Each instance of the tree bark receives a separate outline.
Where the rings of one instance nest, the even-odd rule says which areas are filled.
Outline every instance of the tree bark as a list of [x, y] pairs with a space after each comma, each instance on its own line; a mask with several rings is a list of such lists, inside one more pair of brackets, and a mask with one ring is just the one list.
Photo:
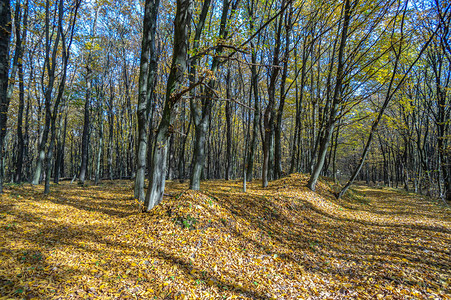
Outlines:
[[99, 130], [99, 137], [98, 148], [96, 164], [95, 175], [95, 185], [98, 185], [100, 180], [101, 164], [103, 148], [103, 137], [104, 133], [103, 110], [103, 105], [101, 104], [99, 105], [98, 116], [99, 121], [98, 119], [100, 129]]
[[227, 72], [226, 85], [227, 85], [226, 90], [226, 98], [227, 98], [225, 110], [226, 116], [226, 134], [227, 138], [226, 153], [226, 166], [225, 179], [230, 180], [232, 168], [232, 110], [231, 103], [230, 98], [231, 100], [231, 95], [230, 88], [231, 90], [230, 67]]
[[86, 77], [86, 90], [84, 110], [84, 117], [82, 138], [81, 155], [81, 161], [79, 177], [79, 183], [84, 185], [87, 171], [88, 161], [88, 157], [90, 134], [90, 109], [92, 86], [92, 71], [90, 65], [90, 59], [88, 58], [86, 69], [87, 70]]
[[[18, 153], [16, 163], [16, 167], [15, 182], [21, 183], [23, 179], [22, 171], [23, 167], [24, 153], [24, 149], [25, 145], [23, 131], [23, 115], [25, 103], [25, 95], [23, 67], [23, 58], [24, 46], [26, 42], [27, 29], [28, 25], [28, 0], [27, 0], [24, 6], [23, 19], [23, 26], [22, 37], [20, 34], [20, 20], [16, 20], [16, 29], [17, 43], [21, 46], [16, 46], [19, 51], [18, 59], [19, 93], [19, 101], [18, 112], [17, 127], [18, 149]], [[17, 1], [16, 10], [19, 10], [20, 5], [20, 1]]]
[[64, 155], [66, 139], [67, 131], [67, 110], [64, 114], [64, 119], [62, 115], [60, 117], [60, 124], [59, 128], [60, 132], [62, 129], [62, 134], [59, 134], [56, 150], [57, 151], [56, 155], [55, 168], [54, 183], [58, 184], [61, 177], [64, 177]]
[[110, 82], [110, 91], [109, 100], [107, 104], [108, 106], [108, 122], [109, 126], [108, 143], [108, 170], [109, 180], [113, 180], [114, 175], [113, 168], [113, 149], [114, 145], [113, 141], [114, 135], [114, 116], [113, 112], [114, 98], [114, 93], [112, 79]]
[[[257, 148], [259, 131], [260, 119], [260, 106], [258, 88], [257, 56], [257, 51], [254, 43], [251, 39], [250, 43], [251, 53], [251, 78], [250, 97], [254, 99], [254, 115], [251, 142], [250, 141], [248, 156], [247, 161], [246, 178], [249, 182], [253, 180], [254, 164], [255, 156], [255, 152]], [[249, 19], [249, 26], [250, 32], [253, 32], [255, 25], [254, 13], [255, 1], [253, 0], [248, 0], [247, 8]], [[258, 42], [260, 37], [258, 36]]]
[[[270, 176], [270, 168], [271, 150], [273, 145], [274, 133], [275, 109], [274, 111], [275, 102], [276, 84], [279, 73], [279, 69], [281, 40], [281, 34], [283, 19], [283, 12], [279, 18], [276, 31], [274, 51], [273, 53], [272, 68], [270, 76], [270, 80], [268, 88], [268, 104], [265, 109], [264, 116], [264, 129], [263, 152], [262, 184], [263, 187], [267, 187]], [[285, 1], [282, 1], [282, 8], [284, 5]]]
[[155, 101], [154, 93], [158, 64], [157, 66], [158, 59], [155, 47], [156, 41], [155, 37], [156, 33], [159, 4], [160, 0], [146, 0], [143, 27], [143, 32], [139, 80], [139, 93], [137, 109], [138, 137], [137, 158], [134, 197], [140, 201], [145, 202], [144, 184], [147, 158], [147, 147], [150, 110], [152, 108], [151, 101]]
[[144, 205], [144, 208], [147, 212], [157, 205], [162, 201], [164, 192], [168, 146], [168, 140], [173, 131], [173, 123], [180, 100], [183, 94], [187, 92], [182, 86], [187, 68], [187, 55], [189, 40], [190, 26], [192, 11], [192, 0], [177, 0], [177, 8], [175, 18], [173, 50], [173, 55], [170, 72], [167, 82], [166, 97], [162, 114], [162, 118], [158, 127], [151, 164], [149, 183]]
[[11, 33], [11, 23], [10, 0], [5, 0], [0, 2], [0, 74], [0, 193], [3, 193], [4, 169], [4, 165], [3, 165], [5, 153], [4, 145], [5, 141], [7, 125], [7, 116], [9, 105], [9, 100], [7, 96], [8, 89], [9, 67], [9, 45]]
[[285, 14], [285, 54], [283, 60], [283, 67], [280, 85], [280, 95], [279, 106], [277, 111], [274, 136], [275, 143], [274, 166], [274, 178], [276, 179], [281, 178], [283, 174], [282, 161], [282, 121], [284, 107], [287, 93], [286, 88], [286, 81], [288, 77], [288, 62], [290, 51], [290, 32], [292, 24], [291, 17], [292, 19], [292, 9], [290, 9], [288, 13]]
[[[195, 130], [195, 137], [193, 157], [193, 170], [190, 183], [190, 189], [195, 190], [199, 190], [201, 177], [205, 162], [205, 148], [206, 144], [202, 142], [206, 140], [214, 102], [214, 90], [217, 83], [215, 79], [211, 79], [208, 83], [204, 98], [199, 103], [195, 103], [194, 98], [191, 103], [191, 107]], [[227, 39], [228, 36], [227, 23], [229, 19], [229, 9], [232, 2], [228, 0], [223, 0], [221, 20], [219, 34], [219, 39]], [[216, 48], [216, 54], [213, 58], [210, 70], [214, 75], [220, 67], [220, 61], [219, 57], [223, 51], [223, 47], [221, 45]], [[234, 1], [236, 2], [232, 5], [231, 14], [234, 13], [239, 1]]]

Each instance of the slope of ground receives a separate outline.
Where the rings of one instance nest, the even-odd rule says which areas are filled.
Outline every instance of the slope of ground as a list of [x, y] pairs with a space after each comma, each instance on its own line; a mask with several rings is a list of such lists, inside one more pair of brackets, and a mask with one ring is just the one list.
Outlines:
[[164, 202], [149, 214], [140, 213], [139, 203], [132, 199], [132, 182], [105, 182], [99, 186], [80, 187], [66, 183], [54, 187], [51, 195], [43, 196], [41, 187], [11, 186], [1, 198], [0, 207], [0, 295], [6, 298], [69, 299], [89, 298], [94, 299], [336, 299], [350, 298], [379, 299], [450, 299], [451, 267], [450, 263], [451, 227], [450, 209], [420, 197], [384, 189], [357, 188], [360, 196], [338, 201], [334, 199], [327, 184], [320, 183], [317, 194], [305, 188], [306, 176], [293, 175], [272, 183], [264, 190], [257, 182], [249, 184], [247, 193], [241, 193], [241, 182], [209, 181], [202, 184], [202, 192], [188, 191], [185, 184], [168, 183]]

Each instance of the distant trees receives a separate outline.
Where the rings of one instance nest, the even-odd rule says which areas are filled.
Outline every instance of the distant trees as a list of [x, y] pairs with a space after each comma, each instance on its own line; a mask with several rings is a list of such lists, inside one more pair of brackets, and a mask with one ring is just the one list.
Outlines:
[[[41, 78], [43, 79], [42, 87], [44, 98], [45, 119], [43, 129], [39, 140], [37, 162], [32, 183], [37, 185], [41, 180], [42, 172], [45, 171], [45, 193], [49, 192], [50, 175], [53, 156], [53, 148], [55, 143], [56, 125], [56, 120], [63, 97], [66, 81], [70, 50], [72, 43], [75, 30], [75, 24], [80, 3], [76, 1], [69, 12], [69, 16], [65, 16], [64, 11], [65, 9], [63, 0], [59, 0], [58, 5], [52, 10], [49, 0], [45, 2], [45, 10], [44, 33], [45, 37], [44, 48], [45, 53]], [[52, 14], [57, 23], [56, 26], [51, 25]], [[61, 67], [61, 74], [57, 74], [57, 67]], [[67, 23], [64, 27], [65, 17], [67, 17]], [[50, 135], [50, 142], [48, 147], [46, 147]], [[57, 93], [55, 97], [54, 93], [55, 89]], [[47, 159], [47, 163], [45, 165], [45, 159]], [[60, 66], [57, 62], [60, 61]]]
[[[46, 183], [45, 191], [49, 193], [51, 181], [79, 179], [80, 184], [92, 179], [97, 185], [104, 179], [134, 179], [134, 195], [148, 211], [163, 200], [165, 179], [190, 179], [189, 187], [198, 191], [202, 179], [261, 178], [263, 187], [290, 172], [310, 173], [308, 187], [314, 190], [321, 175], [348, 182], [339, 196], [355, 181], [402, 187], [449, 200], [451, 187], [449, 69], [451, 65], [449, 39], [450, 7], [442, 2], [373, 1], [311, 2], [293, 1], [215, 0], [199, 2], [184, 0], [165, 2], [146, 0], [144, 5], [134, 0], [81, 2], [77, 0], [65, 0], [36, 2], [23, 0], [14, 2], [9, 23], [6, 1], [1, 12], [6, 30], [2, 31], [1, 67], [3, 87], [0, 142], [3, 146], [3, 181]], [[145, 188], [146, 174], [149, 180], [147, 192]], [[80, 14], [85, 22], [77, 21]]]
[[[220, 68], [221, 62], [221, 56], [224, 50], [224, 42], [230, 39], [230, 33], [229, 22], [235, 15], [239, 0], [222, 0], [222, 9], [218, 34], [218, 45], [214, 45], [213, 56], [211, 62], [210, 71], [213, 76], [204, 87], [199, 99], [195, 95], [191, 100], [191, 106], [193, 122], [195, 130], [194, 148], [193, 155], [193, 170], [191, 175], [190, 188], [196, 190], [200, 190], [200, 182], [206, 158], [205, 151], [207, 133], [213, 108], [215, 103], [215, 98], [219, 98], [215, 92], [217, 85], [216, 74]], [[225, 100], [230, 102], [230, 99]]]

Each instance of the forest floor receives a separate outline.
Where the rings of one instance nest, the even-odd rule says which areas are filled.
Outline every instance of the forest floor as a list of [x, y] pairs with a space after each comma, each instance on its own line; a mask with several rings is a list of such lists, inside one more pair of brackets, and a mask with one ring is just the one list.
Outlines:
[[331, 194], [333, 187], [324, 181], [320, 182], [316, 194], [305, 187], [307, 176], [296, 174], [273, 182], [264, 190], [258, 181], [249, 184], [247, 193], [241, 192], [241, 181], [208, 181], [201, 184], [202, 192], [189, 191], [186, 184], [168, 182], [164, 202], [149, 213], [140, 213], [139, 203], [132, 199], [133, 185], [131, 181], [106, 181], [98, 186], [81, 186], [65, 183], [52, 187], [52, 192], [44, 197], [41, 186], [8, 186], [0, 201], [0, 299], [244, 299], [451, 299], [451, 209], [430, 199], [385, 188], [356, 187], [346, 199], [338, 201]]

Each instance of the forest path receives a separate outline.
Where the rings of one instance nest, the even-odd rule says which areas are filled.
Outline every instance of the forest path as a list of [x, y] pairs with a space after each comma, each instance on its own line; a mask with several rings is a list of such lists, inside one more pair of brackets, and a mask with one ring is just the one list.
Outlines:
[[43, 196], [41, 186], [10, 186], [0, 200], [0, 297], [19, 299], [39, 298], [44, 299], [230, 299], [234, 298], [245, 299], [449, 299], [451, 292], [450, 250], [451, 240], [450, 209], [426, 198], [393, 190], [358, 186], [343, 201], [333, 198], [331, 183], [320, 181], [316, 194], [305, 187], [307, 176], [296, 174], [270, 183], [269, 188], [261, 188], [259, 180], [249, 183], [247, 193], [241, 192], [243, 182], [218, 180], [202, 182], [202, 192], [188, 191], [186, 183], [169, 182], [163, 203], [147, 214], [140, 213], [139, 204], [131, 198], [133, 187], [130, 181], [103, 182], [100, 186], [79, 186], [65, 183], [52, 187], [51, 195]]
[[[421, 219], [433, 219], [440, 222], [444, 220], [451, 223], [451, 207], [446, 205], [441, 201], [428, 198], [428, 197], [413, 193], [409, 193], [401, 189], [379, 188], [364, 186], [359, 185], [353, 188], [366, 198], [371, 200], [371, 204], [368, 210], [376, 213], [400, 216], [418, 217]], [[360, 205], [361, 211], [366, 209]]]

